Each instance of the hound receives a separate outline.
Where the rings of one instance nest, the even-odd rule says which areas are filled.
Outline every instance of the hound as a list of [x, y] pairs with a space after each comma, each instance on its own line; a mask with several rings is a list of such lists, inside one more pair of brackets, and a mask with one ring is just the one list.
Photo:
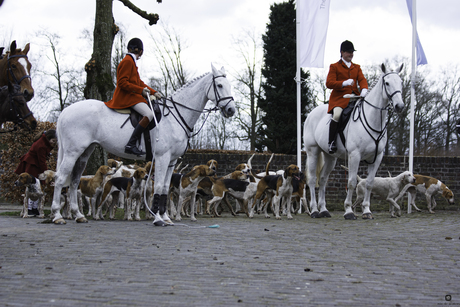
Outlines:
[[269, 175], [262, 178], [257, 185], [257, 191], [255, 197], [255, 201], [252, 206], [249, 215], [250, 218], [252, 218], [254, 213], [254, 207], [255, 203], [259, 200], [264, 193], [267, 193], [269, 198], [267, 204], [274, 204], [274, 213], [276, 219], [281, 219], [279, 214], [280, 210], [280, 201], [285, 202], [287, 213], [287, 218], [292, 220], [291, 207], [291, 198], [293, 190], [292, 181], [293, 177], [298, 177], [300, 172], [298, 166], [294, 165], [291, 165], [286, 168], [283, 175]]
[[[218, 206], [223, 199], [229, 208], [229, 210], [234, 216], [236, 215], [226, 196], [229, 195], [240, 201], [244, 202], [246, 198], [248, 200], [254, 196], [257, 190], [257, 185], [255, 182], [251, 182], [247, 181], [247, 175], [241, 171], [235, 171], [231, 174], [231, 178], [220, 178], [216, 180], [212, 179], [213, 183], [211, 189], [213, 196], [212, 200], [208, 201], [208, 205], [207, 212], [214, 211], [214, 216], [220, 216], [217, 211]], [[245, 214], [248, 214], [247, 209], [246, 210]]]
[[434, 213], [433, 209], [436, 207], [435, 194], [439, 194], [443, 196], [450, 204], [454, 204], [454, 195], [452, 191], [443, 183], [437, 179], [427, 176], [419, 175], [415, 174], [415, 182], [407, 184], [403, 189], [395, 201], [398, 202], [401, 197], [408, 191], [411, 195], [411, 204], [418, 212], [422, 211], [415, 205], [416, 191], [418, 191], [425, 194], [427, 202], [427, 206], [430, 213]]
[[196, 221], [195, 214], [195, 199], [198, 185], [201, 180], [207, 176], [211, 176], [215, 174], [215, 170], [213, 170], [212, 166], [204, 165], [200, 165], [194, 167], [190, 172], [185, 175], [181, 176], [180, 180], [177, 207], [176, 217], [176, 221], [181, 221], [181, 212], [184, 201], [187, 197], [190, 197], [190, 216], [192, 221]]
[[28, 173], [25, 172], [20, 174], [17, 181], [15, 181], [14, 185], [19, 187], [26, 186], [24, 197], [23, 206], [20, 216], [23, 218], [27, 218], [29, 217], [28, 213], [28, 209], [29, 199], [32, 201], [39, 201], [38, 206], [39, 218], [44, 218], [44, 194], [42, 190], [40, 181], [36, 178]]
[[[394, 199], [399, 195], [401, 191], [407, 184], [415, 182], [415, 178], [411, 172], [405, 171], [397, 176], [384, 178], [380, 177], [375, 177], [373, 187], [371, 193], [375, 196], [385, 199], [390, 203], [390, 211], [391, 217], [401, 216], [401, 208]], [[355, 210], [356, 206], [362, 204], [366, 190], [366, 179], [363, 179], [357, 176], [358, 182], [356, 189], [357, 198], [352, 207], [353, 211]]]
[[310, 211], [308, 205], [305, 195], [306, 177], [301, 171], [298, 180], [295, 176], [293, 179], [292, 183], [293, 187], [293, 191], [292, 195], [291, 200], [292, 201], [296, 203], [296, 213], [302, 214], [302, 208], [303, 206], [308, 215], [310, 215]]
[[134, 211], [134, 219], [138, 221], [141, 219], [139, 215], [141, 202], [143, 198], [142, 190], [143, 186], [143, 182], [146, 178], [147, 174], [145, 168], [138, 168], [136, 170], [131, 178], [121, 177], [112, 178], [108, 180], [104, 187], [101, 202], [98, 207], [95, 220], [103, 219], [101, 212], [103, 205], [106, 203], [108, 196], [115, 192], [118, 192], [123, 194], [126, 200], [124, 220], [133, 220], [132, 216]]
[[81, 193], [81, 197], [87, 197], [91, 200], [89, 204], [94, 220], [96, 217], [96, 207], [97, 201], [100, 197], [102, 192], [104, 179], [108, 175], [113, 175], [112, 168], [106, 165], [101, 165], [95, 175], [90, 177], [81, 177], [78, 189]]

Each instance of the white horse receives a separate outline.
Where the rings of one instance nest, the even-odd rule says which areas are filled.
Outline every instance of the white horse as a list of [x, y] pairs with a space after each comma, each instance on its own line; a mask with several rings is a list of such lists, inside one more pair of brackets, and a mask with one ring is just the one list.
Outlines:
[[[61, 206], [60, 202], [61, 188], [69, 186], [70, 205], [77, 222], [88, 222], [78, 208], [77, 197], [77, 190], [81, 175], [94, 148], [98, 144], [114, 155], [130, 159], [140, 159], [136, 156], [124, 153], [124, 147], [134, 128], [129, 123], [123, 125], [127, 118], [127, 114], [121, 114], [107, 107], [102, 101], [94, 100], [85, 100], [74, 104], [64, 109], [58, 120], [57, 129], [59, 144], [57, 167], [54, 195], [51, 210], [54, 215], [53, 222], [57, 224], [66, 224], [60, 213]], [[157, 208], [160, 195], [165, 204], [172, 173], [176, 160], [186, 152], [188, 141], [192, 133], [194, 125], [202, 113], [208, 100], [213, 101], [224, 117], [231, 117], [235, 112], [235, 104], [231, 95], [231, 86], [226, 77], [224, 68], [217, 70], [212, 65], [212, 72], [197, 78], [185, 85], [164, 102], [160, 107], [163, 116], [157, 127], [150, 131], [153, 153], [155, 161], [155, 179], [154, 188]], [[163, 208], [160, 213], [154, 212], [156, 216], [155, 225], [163, 225], [170, 220]], [[141, 144], [145, 149], [145, 144], [142, 137]]]
[[[311, 197], [311, 217], [331, 217], [326, 207], [325, 192], [327, 181], [330, 173], [335, 166], [337, 158], [348, 160], [348, 187], [346, 199], [344, 203], [345, 208], [344, 219], [356, 219], [352, 209], [352, 198], [357, 182], [357, 174], [360, 161], [365, 160], [368, 164], [368, 173], [366, 189], [363, 204], [363, 219], [373, 219], [370, 209], [370, 197], [375, 175], [382, 159], [387, 140], [386, 128], [388, 123], [387, 118], [389, 119], [388, 112], [394, 110], [399, 113], [405, 108], [401, 93], [402, 82], [398, 74], [402, 70], [403, 64], [397, 71], [387, 72], [383, 63], [381, 67], [383, 73], [364, 99], [357, 102], [350, 119], [344, 131], [346, 146], [340, 141], [340, 137], [337, 137], [337, 152], [331, 155], [328, 152], [328, 141], [329, 123], [332, 115], [327, 113], [328, 105], [321, 105], [315, 108], [308, 116], [304, 124], [304, 133], [303, 137], [307, 155], [306, 165], [307, 169], [307, 180]], [[318, 203], [316, 202], [315, 189], [319, 173]]]

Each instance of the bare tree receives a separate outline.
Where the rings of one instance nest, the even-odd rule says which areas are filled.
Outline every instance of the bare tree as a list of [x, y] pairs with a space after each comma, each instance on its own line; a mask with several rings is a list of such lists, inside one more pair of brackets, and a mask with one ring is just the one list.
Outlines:
[[236, 79], [237, 83], [235, 87], [235, 94], [242, 98], [237, 105], [237, 116], [234, 117], [239, 126], [239, 133], [234, 135], [241, 141], [249, 141], [250, 145], [250, 150], [255, 150], [255, 146], [258, 135], [256, 132], [261, 123], [260, 112], [257, 102], [263, 93], [262, 84], [261, 67], [263, 58], [262, 45], [260, 35], [256, 35], [253, 31], [245, 30], [242, 35], [232, 41], [238, 56], [242, 62], [244, 69], [232, 68], [231, 74]]
[[437, 106], [441, 112], [440, 117], [441, 131], [443, 132], [444, 146], [444, 152], [447, 153], [453, 149], [454, 142], [457, 141], [456, 134], [456, 125], [460, 117], [460, 72], [458, 66], [451, 66], [451, 67], [443, 69], [441, 78], [439, 81], [439, 88], [440, 102], [438, 106]]
[[64, 52], [59, 47], [60, 39], [59, 35], [50, 32], [46, 30], [42, 30], [37, 33], [37, 37], [45, 39], [44, 49], [49, 49], [39, 53], [45, 54], [49, 64], [53, 67], [50, 69], [43, 67], [37, 69], [37, 73], [41, 81], [39, 86], [41, 86], [41, 90], [37, 91], [38, 95], [34, 101], [34, 108], [40, 108], [47, 113], [48, 118], [44, 119], [52, 122], [56, 120], [62, 110], [67, 106], [75, 102], [83, 99], [83, 80], [81, 80], [82, 70], [74, 69], [69, 63], [65, 64], [66, 60], [63, 56]]
[[161, 73], [161, 77], [151, 78], [151, 83], [165, 96], [169, 96], [189, 81], [189, 72], [184, 67], [182, 60], [182, 52], [188, 46], [181, 40], [181, 36], [177, 33], [175, 29], [170, 27], [167, 23], [163, 22], [160, 30], [155, 32], [149, 31], [150, 38], [154, 45], [154, 56], [157, 60], [159, 69]]

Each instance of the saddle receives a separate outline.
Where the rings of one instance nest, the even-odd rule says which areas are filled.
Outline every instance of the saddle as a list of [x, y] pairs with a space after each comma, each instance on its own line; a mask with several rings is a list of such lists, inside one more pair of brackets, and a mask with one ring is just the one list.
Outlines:
[[[127, 119], [123, 123], [120, 127], [121, 130], [124, 126], [129, 120], [134, 129], [139, 123], [139, 122], [144, 116], [130, 108], [125, 109], [111, 109], [119, 113], [128, 115]], [[156, 123], [154, 119], [153, 119], [146, 128], [144, 132], [143, 132], [146, 150], [146, 161], [151, 161], [153, 158], [152, 148], [151, 144], [150, 131], [151, 130], [156, 127]], [[158, 123], [161, 121], [162, 115], [158, 105], [154, 103], [154, 113]]]

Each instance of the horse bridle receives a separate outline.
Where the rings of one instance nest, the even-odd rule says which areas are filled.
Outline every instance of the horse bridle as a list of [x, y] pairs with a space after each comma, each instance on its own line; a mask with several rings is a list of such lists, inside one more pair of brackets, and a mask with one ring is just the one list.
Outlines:
[[25, 115], [21, 116], [17, 106], [18, 103], [21, 106], [25, 103], [21, 102], [15, 102], [14, 96], [22, 96], [25, 94], [9, 91], [9, 93], [10, 111], [14, 111], [14, 115], [15, 113], [16, 119], [11, 120], [15, 125], [16, 126], [12, 129], [5, 131], [1, 131], [0, 133], [6, 133], [16, 131], [17, 129], [16, 125], [20, 125], [24, 123], [26, 118], [33, 115], [33, 112], [31, 111]]
[[31, 76], [29, 75], [25, 75], [21, 78], [18, 81], [17, 79], [13, 72], [10, 61], [11, 58], [22, 58], [22, 57], [27, 59], [28, 58], [27, 55], [10, 55], [12, 56], [8, 56], [7, 61], [8, 71], [9, 73], [7, 73], [8, 81], [10, 81], [10, 73], [14, 81], [18, 86], [24, 79], [28, 78], [31, 79]]
[[214, 76], [213, 74], [213, 80], [209, 87], [207, 93], [208, 98], [209, 96], [209, 92], [211, 89], [211, 87], [213, 87], [214, 95], [216, 99], [216, 107], [218, 107], [219, 103], [223, 100], [227, 100], [228, 98], [228, 102], [225, 104], [226, 105], [220, 108], [225, 109], [230, 102], [234, 101], [234, 100], [233, 96], [221, 97], [220, 96], [217, 89], [215, 80], [218, 78], [223, 77], [221, 78], [226, 78], [226, 75], [222, 75]]

